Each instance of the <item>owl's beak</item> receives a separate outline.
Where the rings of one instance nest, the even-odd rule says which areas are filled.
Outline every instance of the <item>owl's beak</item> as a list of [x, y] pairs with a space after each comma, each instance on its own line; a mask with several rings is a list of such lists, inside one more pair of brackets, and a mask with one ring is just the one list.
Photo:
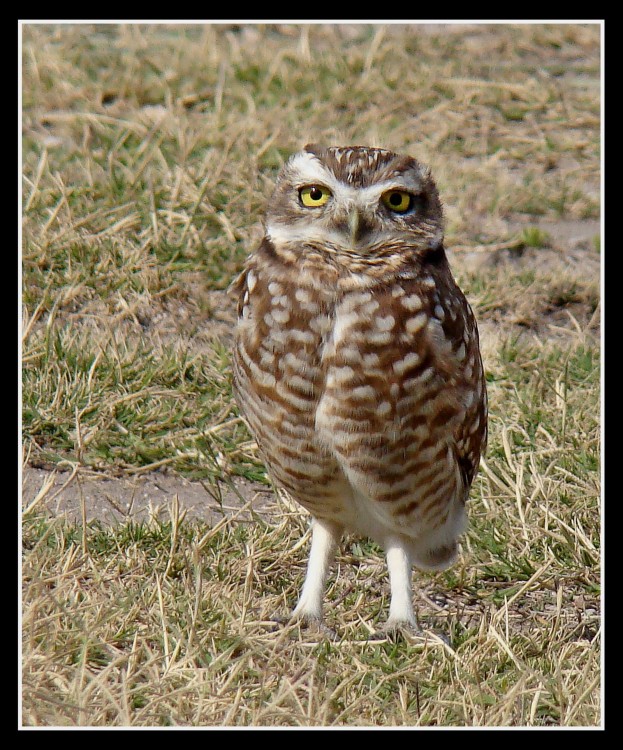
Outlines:
[[349, 213], [347, 222], [351, 240], [352, 240], [353, 244], [357, 244], [361, 236], [361, 229], [362, 227], [361, 216], [358, 208], [353, 206]]

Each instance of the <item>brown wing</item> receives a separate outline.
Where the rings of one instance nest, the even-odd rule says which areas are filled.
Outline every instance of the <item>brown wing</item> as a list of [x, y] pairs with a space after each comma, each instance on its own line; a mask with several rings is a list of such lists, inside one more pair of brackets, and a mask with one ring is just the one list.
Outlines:
[[[436, 277], [437, 304], [441, 309], [441, 329], [446, 340], [450, 342], [453, 359], [451, 380], [464, 405], [463, 413], [455, 428], [456, 454], [463, 476], [467, 493], [477, 472], [481, 455], [486, 450], [487, 436], [487, 396], [484, 372], [480, 350], [478, 328], [473, 312], [463, 293], [449, 273]], [[442, 362], [439, 369], [443, 369]]]

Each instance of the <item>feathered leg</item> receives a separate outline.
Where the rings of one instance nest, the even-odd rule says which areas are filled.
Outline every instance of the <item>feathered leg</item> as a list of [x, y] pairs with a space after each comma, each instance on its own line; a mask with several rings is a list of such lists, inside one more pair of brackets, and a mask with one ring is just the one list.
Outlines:
[[306, 576], [299, 600], [292, 617], [298, 619], [320, 623], [323, 616], [323, 600], [326, 583], [337, 545], [343, 532], [343, 528], [338, 524], [328, 521], [315, 519], [312, 528], [312, 541]]

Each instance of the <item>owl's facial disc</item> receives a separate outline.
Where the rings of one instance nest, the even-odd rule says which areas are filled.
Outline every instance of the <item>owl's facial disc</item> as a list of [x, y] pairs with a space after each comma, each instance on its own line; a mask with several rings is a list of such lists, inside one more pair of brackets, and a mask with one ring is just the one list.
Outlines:
[[[395, 239], [400, 230], [392, 219], [400, 213], [384, 206], [384, 195], [386, 190], [382, 185], [360, 189], [346, 185], [332, 184], [330, 188], [323, 185], [307, 186], [295, 190], [296, 211], [290, 212], [285, 222], [279, 217], [268, 217], [267, 231], [273, 242], [323, 244], [327, 249], [366, 255], [376, 245], [391, 238]], [[412, 198], [402, 199], [401, 205], [412, 204]]]
[[291, 157], [279, 177], [273, 200], [274, 208], [269, 211], [266, 226], [267, 234], [274, 243], [289, 245], [311, 244], [324, 247], [328, 252], [340, 252], [362, 256], [372, 254], [381, 246], [401, 239], [412, 244], [417, 231], [415, 221], [424, 207], [428, 188], [425, 174], [413, 159], [401, 168], [399, 162], [389, 162], [384, 169], [359, 173], [357, 164], [341, 171], [334, 165], [325, 164], [316, 154], [305, 151]]

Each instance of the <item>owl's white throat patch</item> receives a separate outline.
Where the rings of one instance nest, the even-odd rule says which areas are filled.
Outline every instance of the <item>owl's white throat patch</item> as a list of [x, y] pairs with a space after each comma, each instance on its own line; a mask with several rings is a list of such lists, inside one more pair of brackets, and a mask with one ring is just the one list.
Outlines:
[[266, 226], [266, 233], [271, 242], [277, 247], [290, 244], [308, 243], [317, 245], [321, 244], [329, 249], [333, 246], [337, 249], [346, 250], [352, 249], [349, 245], [347, 236], [342, 232], [324, 227], [319, 222], [299, 223], [290, 225], [278, 222], [269, 222]]

